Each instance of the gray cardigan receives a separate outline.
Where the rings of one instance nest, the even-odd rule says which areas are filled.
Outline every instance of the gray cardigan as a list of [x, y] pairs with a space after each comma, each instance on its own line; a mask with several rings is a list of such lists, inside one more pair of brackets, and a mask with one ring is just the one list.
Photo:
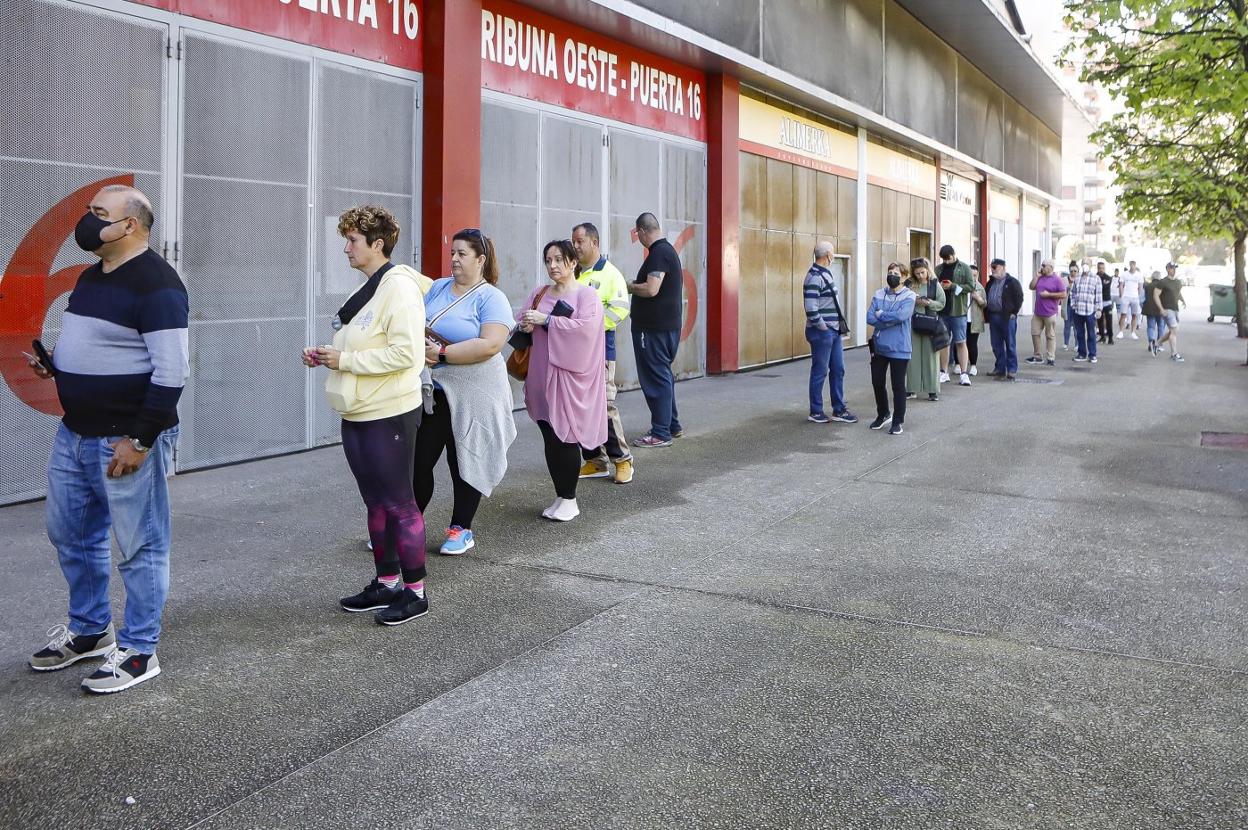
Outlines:
[[[460, 478], [488, 497], [504, 476], [508, 465], [507, 453], [516, 436], [511, 389], [503, 357], [497, 354], [483, 362], [475, 364], [438, 364], [432, 368], [430, 375], [441, 387], [449, 404]], [[432, 402], [432, 386], [426, 387], [427, 401]]]

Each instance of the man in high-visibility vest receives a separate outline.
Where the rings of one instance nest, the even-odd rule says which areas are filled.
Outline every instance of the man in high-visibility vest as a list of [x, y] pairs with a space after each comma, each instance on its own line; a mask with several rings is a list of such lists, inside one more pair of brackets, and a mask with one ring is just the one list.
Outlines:
[[[623, 484], [631, 482], [633, 477], [633, 462], [616, 403], [617, 388], [615, 382], [616, 360], [616, 329], [629, 314], [630, 300], [625, 280], [621, 272], [601, 251], [599, 230], [591, 223], [587, 222], [575, 226], [572, 233], [572, 243], [578, 257], [577, 281], [597, 290], [604, 306], [604, 321], [606, 344], [606, 387], [608, 438], [603, 446], [593, 450], [582, 450], [585, 462], [580, 471], [580, 478], [602, 478], [613, 475], [614, 483]], [[610, 471], [614, 463], [614, 474]]]

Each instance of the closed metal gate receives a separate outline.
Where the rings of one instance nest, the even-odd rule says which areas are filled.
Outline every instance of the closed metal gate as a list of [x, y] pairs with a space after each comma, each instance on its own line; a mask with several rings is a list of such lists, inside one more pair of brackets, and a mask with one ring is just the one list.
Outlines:
[[[678, 250], [685, 270], [685, 332], [674, 368], [681, 379], [697, 376], [705, 372], [705, 288], [706, 154], [703, 146], [609, 123], [601, 119], [575, 118], [563, 111], [489, 94], [482, 103], [482, 229], [494, 240], [500, 261], [500, 285], [515, 308], [535, 286], [546, 280], [539, 247], [550, 239], [570, 237], [572, 226], [588, 220], [599, 227], [603, 250], [630, 281], [645, 258], [643, 249], [632, 237], [635, 219], [642, 212], [654, 212], [669, 239]], [[638, 385], [631, 345], [630, 322], [618, 328], [617, 380], [624, 389]]]
[[0, 17], [0, 40], [6, 71], [0, 75], [0, 260], [8, 265], [0, 285], [0, 364], [5, 380], [0, 400], [0, 504], [40, 496], [59, 409], [47, 386], [27, 378], [18, 350], [29, 349], [30, 327], [55, 344], [66, 295], [81, 267], [93, 259], [72, 245], [72, 227], [95, 189], [110, 178], [131, 181], [152, 199], [158, 220], [151, 241], [180, 271], [191, 297], [191, 376], [180, 405], [182, 435], [176, 460], [179, 472], [336, 442], [339, 422], [323, 401], [323, 373], [308, 373], [297, 360], [300, 347], [332, 337], [329, 319], [360, 280], [347, 266], [335, 225], [343, 208], [373, 202], [392, 209], [403, 230], [394, 260], [419, 265], [419, 78], [408, 72], [376, 71], [368, 65], [318, 50], [157, 12], [150, 20], [53, 0], [15, 0]]

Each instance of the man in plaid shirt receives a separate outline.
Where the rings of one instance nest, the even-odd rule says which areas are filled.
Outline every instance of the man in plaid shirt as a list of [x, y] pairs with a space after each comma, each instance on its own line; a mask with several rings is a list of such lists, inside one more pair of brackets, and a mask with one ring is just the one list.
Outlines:
[[1096, 321], [1102, 315], [1102, 284], [1098, 276], [1085, 270], [1075, 278], [1071, 287], [1070, 309], [1074, 319], [1077, 342], [1077, 356], [1073, 359], [1077, 362], [1097, 363], [1097, 342], [1094, 336]]

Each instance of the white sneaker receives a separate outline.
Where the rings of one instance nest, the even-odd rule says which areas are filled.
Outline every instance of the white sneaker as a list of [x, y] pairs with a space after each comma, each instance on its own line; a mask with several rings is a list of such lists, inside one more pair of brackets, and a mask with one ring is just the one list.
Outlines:
[[579, 508], [575, 499], [558, 499], [557, 504], [547, 517], [553, 521], [567, 522], [577, 517], [580, 513]]
[[977, 376], [977, 366], [973, 365], [970, 367], [969, 374], [972, 376]]
[[967, 373], [962, 373], [960, 377], [959, 386], [970, 386], [971, 382]]
[[1116, 339], [1120, 340], [1125, 338], [1126, 336], [1126, 331], [1124, 330], [1120, 330], [1117, 334]]
[[950, 376], [947, 371], [943, 371], [939, 373], [939, 383], [943, 384], [950, 382]]
[[1130, 335], [1133, 340], [1137, 340], [1138, 341], [1140, 339], [1137, 333], [1133, 331], [1132, 331]]
[[563, 500], [562, 498], [556, 498], [552, 504], [542, 511], [542, 516], [548, 519], [552, 518], [552, 513], [562, 504]]

